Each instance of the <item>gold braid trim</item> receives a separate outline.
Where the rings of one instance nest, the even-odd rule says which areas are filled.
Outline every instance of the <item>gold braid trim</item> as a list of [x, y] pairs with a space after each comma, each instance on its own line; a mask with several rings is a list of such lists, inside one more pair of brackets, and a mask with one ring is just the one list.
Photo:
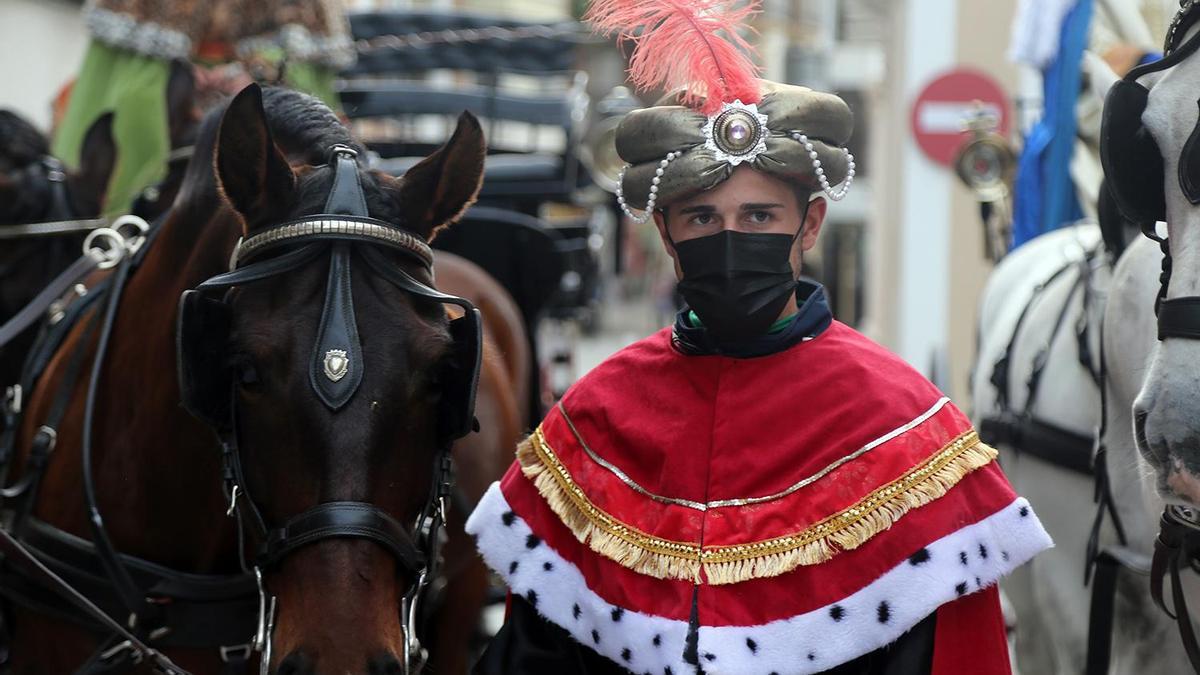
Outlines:
[[780, 575], [803, 565], [812, 565], [827, 561], [840, 551], [854, 549], [888, 528], [910, 510], [927, 504], [942, 496], [965, 475], [994, 461], [998, 452], [980, 441], [974, 429], [964, 432], [908, 473], [868, 494], [852, 506], [826, 518], [793, 535], [746, 544], [708, 547], [658, 538], [627, 525], [594, 505], [577, 485], [538, 429], [517, 447], [517, 458], [525, 475], [531, 479], [552, 510], [573, 533], [593, 550], [636, 572], [663, 579], [679, 579], [702, 583], [701, 568], [708, 583], [718, 585]]

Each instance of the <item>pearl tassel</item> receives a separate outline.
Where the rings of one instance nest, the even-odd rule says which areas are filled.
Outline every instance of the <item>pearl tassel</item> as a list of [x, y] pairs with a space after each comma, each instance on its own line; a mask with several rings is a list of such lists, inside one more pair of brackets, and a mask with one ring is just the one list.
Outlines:
[[848, 160], [848, 171], [841, 188], [835, 191], [829, 183], [818, 154], [813, 145], [805, 134], [794, 130], [790, 135], [795, 140], [801, 143], [809, 155], [821, 188], [826, 195], [833, 201], [839, 201], [845, 197], [854, 179], [856, 172], [856, 166], [853, 156], [849, 150], [845, 150]]
[[655, 177], [652, 179], [646, 206], [643, 212], [640, 216], [634, 214], [627, 204], [623, 194], [623, 179], [626, 171], [630, 165], [626, 164], [621, 170], [618, 176], [616, 196], [621, 209], [634, 223], [639, 224], [647, 222], [652, 215], [657, 198], [658, 188], [665, 170], [669, 163], [681, 154], [673, 151], [668, 153], [664, 159], [660, 161], [655, 173]]

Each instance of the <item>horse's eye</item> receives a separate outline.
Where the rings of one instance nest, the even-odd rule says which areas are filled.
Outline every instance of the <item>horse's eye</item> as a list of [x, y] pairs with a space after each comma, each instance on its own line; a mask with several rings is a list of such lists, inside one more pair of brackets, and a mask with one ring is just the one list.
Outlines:
[[259, 383], [259, 378], [257, 370], [252, 363], [242, 363], [237, 370], [240, 384], [251, 386]]
[[258, 384], [260, 380], [257, 369], [249, 356], [244, 354], [235, 354], [230, 357], [228, 363], [228, 367], [238, 383], [243, 386], [252, 386]]

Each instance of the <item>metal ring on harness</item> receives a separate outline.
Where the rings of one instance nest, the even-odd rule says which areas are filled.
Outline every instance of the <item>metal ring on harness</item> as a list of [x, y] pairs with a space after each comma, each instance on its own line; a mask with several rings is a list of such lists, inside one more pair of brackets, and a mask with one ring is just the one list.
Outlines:
[[[128, 251], [125, 238], [117, 231], [108, 227], [103, 227], [90, 231], [83, 243], [83, 253], [92, 257], [98, 261], [97, 267], [104, 270], [111, 269], [120, 263]], [[106, 246], [99, 245], [99, 242], [107, 242]]]

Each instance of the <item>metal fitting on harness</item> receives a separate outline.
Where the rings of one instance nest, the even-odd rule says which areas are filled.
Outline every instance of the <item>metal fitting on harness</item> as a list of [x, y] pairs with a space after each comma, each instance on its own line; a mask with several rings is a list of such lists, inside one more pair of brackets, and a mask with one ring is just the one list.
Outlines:
[[18, 415], [22, 412], [23, 398], [23, 391], [22, 386], [17, 384], [6, 387], [5, 394], [5, 404], [7, 411], [14, 415]]

